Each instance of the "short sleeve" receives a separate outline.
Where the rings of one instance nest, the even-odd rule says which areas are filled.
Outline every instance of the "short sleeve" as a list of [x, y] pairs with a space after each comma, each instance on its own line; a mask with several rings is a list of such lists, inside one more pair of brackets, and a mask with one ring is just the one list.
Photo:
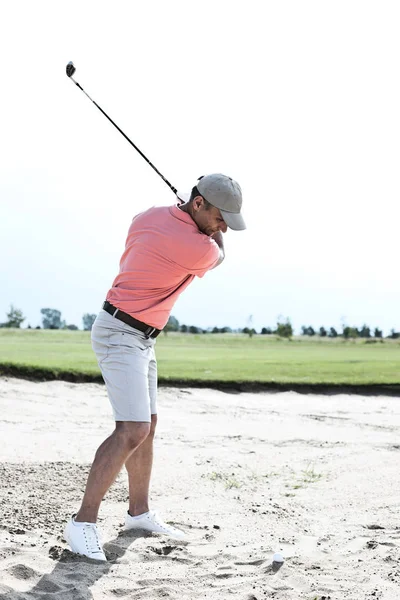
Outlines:
[[190, 270], [192, 274], [200, 278], [204, 276], [206, 272], [212, 269], [217, 264], [220, 257], [220, 251], [218, 246], [214, 240], [208, 237], [206, 250], [204, 254], [201, 258]]

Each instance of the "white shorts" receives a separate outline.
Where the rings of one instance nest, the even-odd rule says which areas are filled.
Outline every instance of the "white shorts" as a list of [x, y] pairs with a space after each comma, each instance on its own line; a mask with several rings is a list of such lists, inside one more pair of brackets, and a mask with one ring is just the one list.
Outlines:
[[92, 346], [97, 358], [107, 390], [116, 421], [151, 422], [151, 415], [157, 413], [156, 407], [157, 393], [157, 366], [154, 347], [155, 339], [147, 338], [143, 333], [119, 320], [102, 309], [93, 325], [91, 334]]

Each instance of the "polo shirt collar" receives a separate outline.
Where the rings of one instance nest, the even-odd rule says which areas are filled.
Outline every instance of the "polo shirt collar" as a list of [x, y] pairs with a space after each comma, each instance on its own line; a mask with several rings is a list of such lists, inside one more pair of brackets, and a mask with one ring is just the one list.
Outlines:
[[190, 215], [186, 212], [179, 209], [178, 205], [174, 205], [170, 206], [170, 212], [172, 216], [184, 222], [192, 225], [196, 225], [194, 221]]

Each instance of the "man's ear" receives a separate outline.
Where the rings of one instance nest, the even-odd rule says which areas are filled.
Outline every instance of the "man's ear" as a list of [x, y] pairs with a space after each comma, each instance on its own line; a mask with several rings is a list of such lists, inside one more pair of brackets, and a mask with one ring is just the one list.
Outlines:
[[198, 212], [203, 204], [204, 203], [203, 198], [203, 197], [199, 195], [194, 198], [192, 202], [193, 203], [193, 207], [196, 212]]

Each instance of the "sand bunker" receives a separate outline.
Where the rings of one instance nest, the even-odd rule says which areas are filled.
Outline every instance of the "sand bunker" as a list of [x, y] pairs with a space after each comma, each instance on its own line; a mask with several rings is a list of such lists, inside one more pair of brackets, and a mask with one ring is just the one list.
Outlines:
[[[99, 523], [109, 561], [102, 565], [70, 553], [61, 535], [66, 519], [77, 509], [96, 448], [114, 427], [104, 386], [94, 384], [40, 383], [4, 378], [0, 382], [0, 600], [59, 598], [67, 600], [118, 598], [141, 599], [218, 599], [333, 600], [398, 599], [400, 587], [400, 435], [400, 399], [391, 397], [333, 396], [302, 395], [293, 393], [234, 394], [205, 390], [160, 389], [159, 398], [159, 419], [152, 487], [152, 505], [166, 520], [188, 532], [188, 541], [178, 542], [161, 537], [120, 532], [127, 506], [127, 478], [123, 471], [102, 504]], [[287, 559], [279, 571], [271, 567], [273, 552], [281, 551]]]

